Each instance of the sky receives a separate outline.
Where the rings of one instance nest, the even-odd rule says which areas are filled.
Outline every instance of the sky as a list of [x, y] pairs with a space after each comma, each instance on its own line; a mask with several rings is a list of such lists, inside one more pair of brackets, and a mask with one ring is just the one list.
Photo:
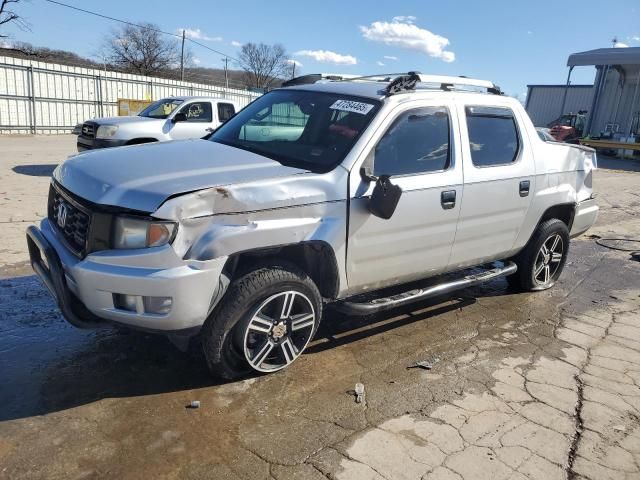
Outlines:
[[[292, 1], [218, 0], [122, 0], [98, 1], [60, 0], [66, 3], [133, 22], [153, 22], [166, 32], [179, 32], [185, 28], [188, 36], [231, 57], [236, 57], [240, 46], [246, 42], [278, 43], [283, 45], [296, 65], [296, 74], [327, 72], [331, 73], [368, 74], [405, 72], [413, 70], [428, 74], [459, 75], [492, 80], [507, 93], [524, 100], [527, 84], [553, 84], [565, 82], [567, 73], [566, 60], [570, 53], [612, 46], [612, 38], [617, 38], [620, 46], [640, 47], [640, 0], [564, 2], [565, 7], [559, 2], [443, 0], [413, 0], [388, 2], [352, 0]], [[98, 60], [104, 37], [120, 24], [39, 0], [24, 0], [14, 9], [31, 25], [28, 32], [11, 25], [8, 31], [12, 40], [25, 41], [38, 46], [68, 50]], [[191, 50], [196, 63], [202, 66], [221, 67], [223, 56], [192, 44]], [[593, 83], [594, 67], [580, 67], [572, 75], [573, 83]]]

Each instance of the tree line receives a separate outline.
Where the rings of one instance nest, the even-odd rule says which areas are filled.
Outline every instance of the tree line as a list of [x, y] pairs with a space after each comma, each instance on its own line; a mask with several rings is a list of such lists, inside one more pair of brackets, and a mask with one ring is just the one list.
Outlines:
[[[189, 48], [183, 49], [180, 39], [164, 34], [157, 25], [148, 22], [136, 25], [127, 24], [110, 32], [105, 37], [100, 51], [95, 57], [101, 59], [105, 68], [112, 68], [123, 72], [148, 76], [165, 76], [174, 77], [182, 66], [186, 69], [187, 77], [204, 79], [209, 78], [216, 82], [229, 80], [232, 87], [237, 87], [241, 84], [248, 88], [267, 90], [276, 86], [292, 76], [292, 65], [284, 47], [280, 44], [246, 43], [242, 45], [237, 56], [231, 63], [237, 67], [227, 71], [198, 67]], [[100, 63], [82, 57], [74, 53], [32, 46], [26, 43], [19, 42], [13, 44], [11, 50], [20, 56], [52, 61], [60, 59], [65, 63], [73, 62], [76, 64], [97, 67]], [[0, 39], [8, 37], [2, 29], [13, 22], [25, 30], [30, 27], [16, 12], [14, 6], [22, 0], [0, 0]]]

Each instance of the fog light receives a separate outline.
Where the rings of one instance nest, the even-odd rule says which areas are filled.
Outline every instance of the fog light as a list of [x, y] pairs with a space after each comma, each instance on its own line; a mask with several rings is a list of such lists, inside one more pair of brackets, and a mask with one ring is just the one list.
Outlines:
[[167, 314], [171, 311], [172, 303], [172, 297], [148, 297], [143, 297], [144, 309], [145, 313], [162, 314]]
[[114, 293], [113, 296], [114, 308], [133, 312], [137, 312], [137, 306], [138, 302], [137, 299], [138, 297], [133, 295], [119, 294]]

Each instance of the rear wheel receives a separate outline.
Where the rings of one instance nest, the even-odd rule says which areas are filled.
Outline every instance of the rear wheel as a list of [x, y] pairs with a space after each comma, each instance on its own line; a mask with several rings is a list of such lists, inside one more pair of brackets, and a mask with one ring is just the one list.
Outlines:
[[514, 260], [518, 266], [518, 272], [508, 278], [510, 285], [526, 291], [538, 291], [547, 289], [552, 287], [560, 276], [565, 264], [569, 248], [569, 232], [565, 223], [557, 219], [550, 219], [539, 225], [526, 247]]
[[227, 379], [237, 378], [255, 372], [268, 373], [280, 370], [288, 366], [300, 356], [318, 328], [322, 310], [321, 297], [315, 284], [307, 275], [296, 267], [287, 265], [260, 268], [248, 273], [232, 283], [222, 300], [203, 326], [202, 343], [209, 368], [213, 375]]

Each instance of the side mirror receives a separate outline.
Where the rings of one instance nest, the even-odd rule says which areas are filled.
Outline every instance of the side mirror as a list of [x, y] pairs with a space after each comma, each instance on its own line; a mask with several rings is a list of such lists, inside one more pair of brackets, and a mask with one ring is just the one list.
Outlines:
[[383, 219], [389, 219], [393, 215], [402, 194], [402, 189], [397, 185], [392, 184], [388, 175], [382, 175], [377, 180], [369, 201], [369, 211], [374, 215]]
[[187, 118], [186, 113], [182, 112], [179, 112], [173, 117], [172, 122], [175, 123], [182, 122], [186, 122], [187, 120]]

